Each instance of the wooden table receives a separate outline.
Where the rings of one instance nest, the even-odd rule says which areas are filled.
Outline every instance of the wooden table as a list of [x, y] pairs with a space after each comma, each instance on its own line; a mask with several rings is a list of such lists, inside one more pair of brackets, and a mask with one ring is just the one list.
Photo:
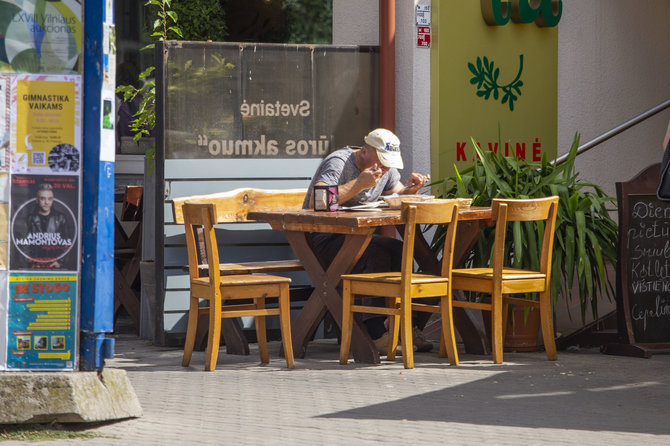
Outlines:
[[[400, 210], [367, 211], [363, 212], [344, 211], [328, 212], [308, 210], [291, 212], [249, 212], [248, 219], [269, 223], [273, 229], [283, 231], [296, 255], [301, 261], [314, 286], [314, 290], [292, 326], [293, 349], [296, 357], [303, 358], [309, 341], [328, 310], [341, 327], [342, 313], [341, 293], [338, 289], [341, 281], [340, 276], [351, 271], [367, 247], [376, 228], [390, 225], [401, 226], [403, 222]], [[491, 208], [467, 207], [459, 211], [458, 246], [453, 259], [461, 259], [476, 241], [482, 226], [490, 224]], [[312, 232], [320, 232], [345, 234], [345, 240], [334, 260], [328, 265], [322, 266], [312, 247], [308, 234]], [[379, 355], [362, 324], [354, 323], [351, 350], [356, 362], [379, 363]], [[415, 257], [422, 271], [434, 273], [439, 273], [440, 264], [430, 250], [426, 241], [421, 236], [417, 241]], [[463, 335], [474, 327], [467, 328], [467, 321], [456, 324], [462, 338], [469, 337]], [[474, 352], [477, 352], [477, 345], [479, 341], [475, 341]]]

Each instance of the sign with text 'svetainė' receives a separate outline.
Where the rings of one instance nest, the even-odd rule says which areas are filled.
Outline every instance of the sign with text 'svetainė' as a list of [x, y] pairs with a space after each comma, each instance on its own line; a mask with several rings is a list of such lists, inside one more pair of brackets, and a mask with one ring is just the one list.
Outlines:
[[528, 1], [522, 0], [509, 2], [497, 0], [467, 1], [449, 0], [433, 3], [433, 23], [431, 75], [432, 92], [431, 105], [431, 140], [434, 178], [445, 178], [454, 175], [454, 167], [462, 170], [473, 164], [476, 154], [471, 139], [475, 140], [480, 148], [531, 161], [540, 162], [544, 153], [550, 161], [555, 158], [557, 151], [557, 56], [558, 39], [557, 28], [562, 12], [562, 2], [557, 0]]
[[321, 46], [315, 45], [243, 44], [165, 41], [167, 63], [164, 72], [167, 97], [165, 115], [165, 159], [231, 159], [322, 158], [334, 150], [348, 144], [359, 144], [365, 134], [377, 125], [378, 89], [370, 80], [377, 69], [378, 55], [375, 48]]

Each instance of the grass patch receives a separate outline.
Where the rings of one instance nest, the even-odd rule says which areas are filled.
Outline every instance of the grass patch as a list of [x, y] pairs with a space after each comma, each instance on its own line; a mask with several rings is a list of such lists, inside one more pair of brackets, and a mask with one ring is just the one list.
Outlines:
[[68, 439], [78, 439], [83, 440], [97, 438], [115, 438], [112, 437], [85, 431], [93, 426], [89, 424], [75, 423], [71, 424], [49, 423], [47, 424], [30, 424], [0, 425], [0, 442], [9, 441], [42, 441]]

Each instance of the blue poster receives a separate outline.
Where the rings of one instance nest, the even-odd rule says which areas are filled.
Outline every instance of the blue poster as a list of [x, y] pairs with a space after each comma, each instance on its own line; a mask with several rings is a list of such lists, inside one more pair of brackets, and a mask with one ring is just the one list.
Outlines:
[[76, 350], [77, 274], [60, 275], [33, 273], [11, 273], [9, 280], [8, 329], [7, 342], [7, 368], [36, 370], [53, 369], [73, 369], [75, 365]]

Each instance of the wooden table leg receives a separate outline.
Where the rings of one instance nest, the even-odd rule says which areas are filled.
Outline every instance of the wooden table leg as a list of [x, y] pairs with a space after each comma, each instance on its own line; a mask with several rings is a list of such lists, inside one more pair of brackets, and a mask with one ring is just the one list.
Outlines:
[[[226, 349], [226, 354], [237, 355], [250, 355], [249, 346], [241, 324], [238, 318], [223, 318], [221, 321], [221, 333]], [[196, 334], [196, 338], [194, 351], [205, 351], [207, 346], [208, 338], [209, 316], [206, 314], [200, 314], [199, 316]]]
[[[372, 236], [372, 230], [365, 234], [350, 234], [346, 236], [343, 244], [337, 255], [325, 271], [315, 254], [305, 232], [289, 231], [284, 232], [295, 253], [302, 262], [314, 286], [314, 290], [293, 324], [292, 331], [294, 354], [300, 358], [304, 357], [308, 342], [328, 310], [341, 328], [342, 312], [341, 294], [338, 289], [341, 275], [350, 272], [367, 247]], [[351, 350], [356, 362], [373, 363], [379, 363], [379, 355], [376, 351], [368, 334], [359, 323], [355, 323], [353, 329]]]

